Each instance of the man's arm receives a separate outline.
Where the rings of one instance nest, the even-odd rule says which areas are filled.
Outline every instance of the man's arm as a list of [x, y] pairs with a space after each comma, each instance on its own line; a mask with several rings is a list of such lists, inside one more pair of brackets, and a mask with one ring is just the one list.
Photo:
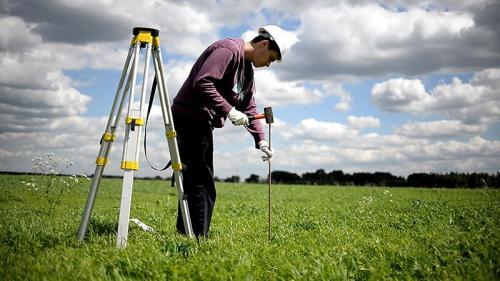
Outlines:
[[[235, 108], [241, 111], [247, 115], [254, 115], [258, 114], [258, 110], [256, 105], [254, 96], [255, 90], [255, 85], [256, 84], [252, 83], [250, 91], [252, 91], [248, 95], [249, 98], [244, 101], [244, 102]], [[259, 142], [265, 139], [265, 135], [263, 130], [262, 125], [260, 120], [252, 120], [246, 128], [249, 133], [253, 136], [256, 148], [259, 149]]]

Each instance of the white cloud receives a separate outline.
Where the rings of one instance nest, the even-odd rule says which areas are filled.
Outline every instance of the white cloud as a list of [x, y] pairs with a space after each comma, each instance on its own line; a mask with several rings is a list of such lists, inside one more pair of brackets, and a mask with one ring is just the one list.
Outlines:
[[299, 123], [296, 127], [282, 132], [283, 137], [287, 139], [292, 139], [296, 138], [303, 139], [308, 139], [318, 141], [332, 141], [339, 140], [347, 138], [352, 138], [358, 135], [358, 131], [350, 128], [347, 126], [339, 123], [318, 121], [313, 118], [309, 118], [301, 121]]
[[0, 149], [0, 159], [5, 158], [11, 157], [12, 155], [12, 153], [6, 150], [2, 149]]
[[[397, 73], [411, 75], [450, 69], [474, 69], [479, 66], [494, 66], [500, 63], [497, 56], [499, 45], [487, 42], [496, 42], [498, 35], [486, 27], [479, 26], [475, 23], [473, 14], [461, 11], [430, 9], [404, 4], [402, 10], [392, 10], [371, 2], [358, 5], [350, 5], [346, 2], [325, 4], [318, 6], [312, 5], [301, 12], [300, 42], [292, 50], [294, 58], [286, 68], [287, 78], [307, 78], [323, 80], [329, 77], [356, 76], [378, 76]], [[475, 42], [485, 42], [479, 45]]]
[[170, 60], [165, 67], [166, 83], [170, 96], [173, 97], [175, 96], [188, 76], [194, 63], [193, 61], [186, 61]]
[[348, 123], [350, 127], [357, 129], [361, 129], [371, 127], [375, 128], [376, 127], [380, 127], [380, 123], [379, 119], [372, 116], [363, 116], [359, 117], [353, 116], [348, 116]]
[[82, 94], [75, 89], [69, 86], [68, 78], [59, 72], [50, 72], [48, 73], [40, 73], [40, 77], [32, 76], [32, 77], [41, 81], [45, 80], [45, 85], [41, 89], [33, 88], [19, 88], [18, 81], [14, 81], [15, 85], [8, 85], [8, 81], [3, 82], [5, 86], [0, 86], [0, 90], [2, 94], [0, 97], [0, 104], [2, 114], [13, 115], [20, 115], [25, 118], [42, 117], [46, 117], [75, 115], [80, 114], [86, 111], [86, 107], [91, 98]]
[[167, 39], [163, 42], [176, 42], [164, 44], [167, 49], [181, 54], [196, 55], [202, 50], [209, 41], [213, 41], [216, 37], [216, 27], [206, 13], [197, 11], [194, 6], [173, 1], [159, 1], [146, 2], [139, 4], [135, 1], [128, 0], [117, 3], [110, 1], [82, 1], [67, 3], [63, 1], [46, 1], [42, 2], [34, 0], [16, 1], [7, 0], [3, 5], [3, 9], [11, 15], [23, 18], [27, 22], [34, 25], [34, 31], [41, 36], [48, 42], [68, 43], [79, 45], [101, 42], [119, 42], [123, 40], [130, 40], [133, 26], [146, 26], [161, 29], [160, 38]]
[[427, 102], [428, 95], [425, 91], [425, 87], [421, 81], [417, 79], [409, 80], [401, 78], [393, 79], [380, 83], [375, 84], [372, 89], [372, 99], [374, 103], [384, 110], [389, 111], [407, 111], [411, 112], [418, 111], [422, 109], [423, 104]]
[[27, 25], [25, 23], [21, 18], [8, 16], [4, 17], [0, 16], [0, 51], [10, 50], [18, 52], [23, 51], [40, 43], [42, 38], [39, 35], [33, 34], [32, 29]]
[[256, 84], [258, 85], [255, 96], [258, 104], [269, 106], [284, 106], [290, 104], [305, 104], [318, 103], [329, 94], [327, 94], [319, 89], [311, 88], [307, 88], [303, 83], [295, 81], [282, 81], [279, 79], [274, 71], [266, 70], [255, 71], [255, 76]]
[[374, 85], [372, 89], [372, 99], [375, 104], [383, 110], [387, 111], [404, 112], [410, 112], [422, 114], [426, 114], [434, 112], [453, 119], [460, 120], [468, 124], [484, 124], [494, 122], [499, 120], [500, 112], [500, 101], [498, 97], [500, 93], [497, 87], [500, 76], [500, 71], [497, 69], [487, 69], [476, 74], [473, 78], [470, 83], [463, 83], [459, 78], [454, 78], [450, 84], [439, 84], [427, 94], [423, 84], [419, 79], [409, 80], [401, 78], [388, 80]]
[[[496, 89], [500, 88], [500, 70], [499, 68], [495, 68], [493, 69], [486, 69], [476, 73], [472, 79], [471, 84], [474, 85], [484, 85], [491, 88], [492, 89]], [[500, 100], [500, 95], [496, 94], [494, 94], [498, 92], [492, 91], [484, 94], [489, 94], [489, 97], [496, 100]]]
[[329, 94], [328, 95], [338, 96], [341, 100], [334, 106], [334, 110], [340, 112], [345, 112], [351, 109], [351, 105], [353, 101], [351, 94], [344, 90], [344, 89], [340, 83], [332, 82], [324, 82], [322, 86], [324, 92]]
[[343, 112], [347, 111], [351, 108], [350, 104], [348, 100], [341, 100], [340, 102], [335, 105], [334, 110], [336, 111]]
[[396, 135], [387, 135], [367, 134], [354, 137], [347, 137], [326, 143], [315, 139], [313, 135], [303, 136], [294, 142], [277, 147], [280, 152], [273, 165], [282, 170], [294, 171], [300, 173], [322, 169], [329, 171], [338, 169], [349, 172], [367, 171], [371, 172], [380, 171], [389, 171], [394, 174], [405, 175], [415, 172], [481, 171], [494, 172], [500, 169], [500, 165], [497, 160], [500, 155], [500, 142], [495, 140], [486, 140], [480, 137], [473, 137], [466, 141], [451, 140], [447, 141], [431, 141], [427, 139], [414, 139]]
[[456, 120], [439, 120], [441, 121], [421, 122], [417, 122], [405, 124], [400, 127], [395, 129], [396, 134], [414, 138], [436, 138], [464, 136], [474, 136], [483, 134], [487, 128], [485, 125], [468, 125]]

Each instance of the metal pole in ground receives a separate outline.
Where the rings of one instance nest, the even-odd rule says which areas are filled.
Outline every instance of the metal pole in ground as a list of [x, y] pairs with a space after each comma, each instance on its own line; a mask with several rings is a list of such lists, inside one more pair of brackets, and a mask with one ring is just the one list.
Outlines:
[[[265, 108], [264, 109], [264, 114], [260, 114], [248, 116], [249, 120], [250, 121], [258, 119], [265, 119], [269, 127], [268, 137], [269, 141], [269, 149], [271, 149], [271, 125], [274, 121], [274, 115], [273, 117], [272, 107], [267, 107]], [[271, 186], [272, 181], [271, 174], [271, 159], [268, 159], [268, 214], [268, 237], [270, 242], [271, 240], [272, 235], [271, 226]]]
[[[271, 241], [271, 234], [272, 236], [271, 229], [271, 185], [272, 181], [271, 174], [271, 160], [268, 160], [268, 210], [269, 236], [269, 241]], [[269, 147], [271, 150], [271, 123], [269, 123]]]
[[[271, 159], [268, 159], [268, 219], [269, 227], [268, 225], [269, 231], [269, 240], [270, 242], [272, 238], [271, 217], [272, 210], [271, 199], [271, 186], [272, 182], [271, 169]], [[269, 149], [271, 149], [271, 125], [274, 121], [274, 116], [272, 111], [272, 107], [267, 107], [265, 108], [264, 109], [264, 113], [266, 121], [269, 127], [269, 132], [268, 136], [269, 140]]]

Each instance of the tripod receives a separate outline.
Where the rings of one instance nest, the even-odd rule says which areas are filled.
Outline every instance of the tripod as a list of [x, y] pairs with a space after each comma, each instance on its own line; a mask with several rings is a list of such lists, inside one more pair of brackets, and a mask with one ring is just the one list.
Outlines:
[[[115, 133], [127, 96], [129, 100], [127, 115], [125, 121], [126, 125], [121, 168], [124, 170], [117, 236], [117, 247], [125, 247], [127, 243], [132, 192], [134, 176], [134, 171], [139, 170], [139, 147], [144, 124], [146, 92], [150, 59], [152, 56], [159, 94], [164, 124], [174, 175], [182, 217], [185, 228], [185, 233], [192, 238], [193, 234], [188, 206], [182, 183], [182, 168], [176, 138], [176, 132], [174, 127], [171, 109], [166, 86], [162, 59], [160, 51], [159, 30], [149, 28], [135, 27], [133, 31], [133, 36], [131, 44], [121, 76], [105, 131], [100, 142], [100, 149], [96, 161], [95, 171], [88, 197], [77, 236], [79, 241], [83, 241], [86, 233], [96, 196], [112, 144], [116, 137]], [[140, 49], [146, 49], [141, 91], [139, 103], [135, 102], [136, 79], [140, 53]], [[125, 88], [122, 90], [126, 78]]]

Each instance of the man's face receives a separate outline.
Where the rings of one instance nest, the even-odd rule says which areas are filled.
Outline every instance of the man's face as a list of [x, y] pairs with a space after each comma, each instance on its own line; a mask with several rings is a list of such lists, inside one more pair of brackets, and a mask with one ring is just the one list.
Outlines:
[[266, 66], [267, 68], [273, 62], [277, 60], [278, 56], [277, 52], [273, 50], [268, 49], [269, 45], [269, 41], [265, 40], [258, 42], [257, 47], [255, 51], [255, 55], [253, 61], [252, 60], [253, 66], [257, 68]]

